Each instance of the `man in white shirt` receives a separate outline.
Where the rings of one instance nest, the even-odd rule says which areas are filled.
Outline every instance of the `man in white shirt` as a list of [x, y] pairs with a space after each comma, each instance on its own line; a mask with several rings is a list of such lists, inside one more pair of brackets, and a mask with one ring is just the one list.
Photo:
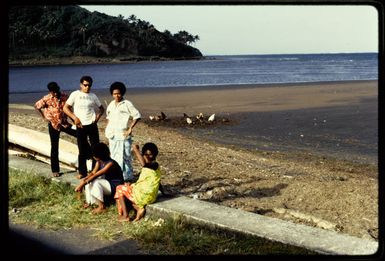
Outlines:
[[132, 183], [136, 180], [133, 174], [131, 149], [132, 141], [132, 132], [134, 127], [141, 118], [141, 115], [132, 103], [133, 102], [127, 100], [123, 97], [126, 91], [126, 86], [121, 82], [114, 82], [110, 87], [110, 92], [114, 99], [107, 107], [106, 117], [108, 121], [107, 126], [105, 130], [105, 134], [109, 141], [109, 146], [111, 154], [111, 158], [118, 162], [123, 172], [124, 181]]
[[[99, 133], [97, 123], [104, 112], [104, 108], [96, 95], [90, 92], [93, 80], [90, 76], [83, 76], [80, 80], [80, 89], [71, 93], [63, 108], [64, 112], [73, 120], [76, 126], [77, 136], [77, 142], [79, 151], [78, 160], [78, 179], [83, 178], [87, 176], [87, 170], [86, 159], [92, 159], [92, 167], [95, 167], [95, 161], [92, 157], [91, 152], [91, 147], [95, 144], [99, 143]], [[99, 109], [96, 113], [95, 107]]]

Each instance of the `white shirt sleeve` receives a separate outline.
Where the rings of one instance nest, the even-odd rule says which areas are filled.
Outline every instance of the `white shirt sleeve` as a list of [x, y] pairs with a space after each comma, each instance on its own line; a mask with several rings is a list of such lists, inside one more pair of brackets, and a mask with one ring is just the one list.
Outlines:
[[77, 95], [79, 91], [73, 91], [70, 95], [66, 102], [66, 104], [70, 105], [72, 107], [74, 106], [75, 100]]
[[125, 100], [125, 103], [127, 108], [130, 113], [132, 118], [133, 118], [133, 120], [141, 118], [141, 114], [140, 113], [133, 104], [133, 103], [127, 100]]

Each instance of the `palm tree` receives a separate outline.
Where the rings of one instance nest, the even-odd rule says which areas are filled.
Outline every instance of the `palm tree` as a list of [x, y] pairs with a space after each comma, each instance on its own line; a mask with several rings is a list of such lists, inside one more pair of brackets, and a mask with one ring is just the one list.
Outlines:
[[88, 27], [88, 24], [86, 24], [84, 25], [79, 28], [79, 32], [82, 33], [83, 45], [85, 44], [85, 33]]
[[133, 14], [129, 16], [128, 19], [130, 23], [136, 24], [137, 20], [137, 17]]

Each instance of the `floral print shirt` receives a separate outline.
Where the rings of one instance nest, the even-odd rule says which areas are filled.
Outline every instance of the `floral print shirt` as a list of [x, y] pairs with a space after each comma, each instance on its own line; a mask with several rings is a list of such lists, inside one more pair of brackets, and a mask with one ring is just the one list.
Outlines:
[[43, 113], [47, 120], [48, 119], [51, 123], [52, 127], [57, 130], [61, 130], [61, 126], [66, 127], [70, 125], [67, 120], [67, 116], [64, 112], [63, 109], [64, 105], [68, 98], [68, 95], [62, 92], [59, 99], [55, 97], [50, 94], [46, 95], [35, 103], [35, 108], [38, 109], [44, 109]]

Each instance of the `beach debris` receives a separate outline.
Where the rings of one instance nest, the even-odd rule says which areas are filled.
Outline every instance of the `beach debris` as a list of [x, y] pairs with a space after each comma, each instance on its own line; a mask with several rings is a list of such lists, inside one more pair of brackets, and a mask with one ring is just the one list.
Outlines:
[[273, 212], [284, 215], [289, 215], [294, 217], [308, 222], [312, 222], [316, 227], [322, 228], [328, 230], [339, 230], [337, 229], [337, 225], [336, 223], [332, 223], [328, 221], [315, 216], [304, 213], [294, 210], [282, 208], [273, 208]]
[[155, 227], [161, 227], [164, 222], [164, 219], [160, 218], [152, 225]]
[[215, 119], [215, 113], [213, 114], [208, 118], [208, 122], [213, 122]]
[[161, 120], [165, 120], [167, 118], [165, 114], [166, 113], [161, 112], [160, 119]]
[[151, 115], [150, 114], [149, 118], [151, 121], [155, 119], [155, 116]]

